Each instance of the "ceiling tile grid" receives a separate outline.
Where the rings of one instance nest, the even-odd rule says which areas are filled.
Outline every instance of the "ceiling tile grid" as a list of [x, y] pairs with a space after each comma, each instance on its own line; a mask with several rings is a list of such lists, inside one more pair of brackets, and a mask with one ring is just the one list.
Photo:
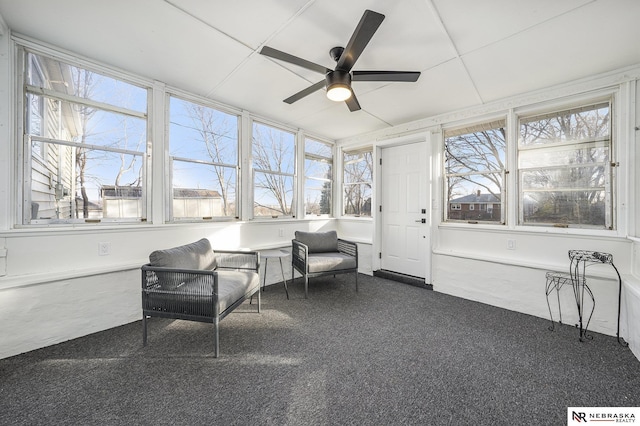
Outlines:
[[[640, 25], [640, 0], [401, 0], [237, 0], [226, 2], [206, 2], [199, 0], [114, 0], [103, 2], [80, 0], [0, 0], [0, 15], [12, 31], [126, 71], [182, 89], [321, 136], [340, 139], [465, 108], [640, 63]], [[352, 87], [363, 109], [351, 113], [345, 104], [328, 101], [322, 89], [290, 105], [282, 100], [325, 78], [322, 74], [258, 54], [265, 45], [333, 69], [336, 63], [329, 57], [330, 48], [347, 44], [366, 8], [386, 15], [352, 70], [397, 70], [422, 71], [416, 83], [353, 82]]]

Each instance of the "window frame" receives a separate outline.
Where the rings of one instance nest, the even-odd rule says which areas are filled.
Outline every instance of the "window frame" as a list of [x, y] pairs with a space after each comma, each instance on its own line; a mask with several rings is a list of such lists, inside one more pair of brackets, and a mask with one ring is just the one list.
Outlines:
[[[16, 216], [15, 226], [19, 228], [23, 227], [88, 225], [86, 226], [148, 223], [150, 208], [150, 157], [151, 121], [149, 117], [152, 95], [152, 86], [147, 82], [133, 78], [83, 59], [22, 40], [14, 40], [13, 46], [16, 52], [15, 71], [15, 80], [17, 97], [16, 134], [18, 169]], [[79, 147], [108, 154], [136, 156], [140, 157], [139, 174], [139, 190], [131, 191], [140, 201], [138, 208], [139, 215], [123, 217], [104, 217], [105, 206], [100, 209], [102, 217], [33, 218], [33, 189], [32, 172], [34, 155], [33, 150], [33, 143], [41, 145], [40, 154], [35, 155], [46, 169], [51, 145], [73, 149]], [[58, 107], [65, 106], [81, 105], [111, 116], [143, 120], [144, 140], [138, 142], [142, 150], [114, 147], [107, 144], [91, 143], [82, 144], [74, 141], [51, 137], [29, 134], [29, 94], [33, 94], [42, 98], [45, 105], [41, 126], [45, 125], [48, 113], [47, 100], [57, 103]], [[46, 59], [98, 75], [116, 82], [135, 87], [145, 92], [144, 99], [144, 110], [125, 107], [90, 98], [64, 92], [48, 87], [49, 79], [41, 69], [42, 65], [34, 57]], [[69, 177], [73, 183], [67, 188], [59, 183], [61, 171], [57, 170], [58, 182], [54, 182], [54, 177], [49, 176], [49, 196], [55, 198], [55, 205], [65, 197], [74, 200], [77, 175], [75, 159]], [[42, 77], [42, 88], [28, 84], [28, 71], [34, 61]], [[70, 201], [68, 208], [77, 210], [76, 201]], [[118, 188], [114, 186], [114, 191], [118, 193]], [[46, 132], [43, 127], [41, 133]]]
[[[278, 220], [295, 219], [297, 210], [298, 174], [298, 158], [299, 140], [297, 132], [284, 126], [261, 119], [255, 118], [251, 118], [249, 127], [250, 133], [247, 137], [249, 140], [249, 150], [248, 157], [251, 171], [249, 176], [251, 191], [250, 202], [247, 208], [251, 210], [250, 218], [256, 220]], [[255, 167], [254, 154], [254, 130], [256, 125], [265, 127], [291, 135], [293, 144], [293, 152], [290, 154], [293, 161], [292, 169], [292, 173], [264, 169]], [[256, 176], [258, 173], [269, 174], [286, 178], [290, 178], [292, 182], [290, 214], [266, 215], [256, 215]]]
[[[617, 209], [618, 190], [617, 183], [617, 173], [616, 146], [618, 118], [616, 103], [616, 92], [610, 91], [603, 95], [587, 94], [575, 99], [542, 108], [529, 108], [516, 111], [514, 122], [515, 132], [518, 136], [515, 142], [517, 199], [516, 198], [517, 212], [516, 225], [520, 227], [528, 227], [536, 229], [567, 228], [575, 230], [596, 231], [617, 231], [618, 226]], [[603, 189], [605, 191], [604, 226], [587, 224], [542, 222], [538, 223], [524, 221], [524, 191], [522, 179], [522, 172], [533, 168], [520, 168], [520, 152], [535, 151], [541, 152], [558, 150], [558, 146], [549, 146], [522, 148], [520, 138], [522, 120], [532, 121], [539, 117], [560, 115], [586, 109], [607, 103], [609, 108], [609, 132], [607, 141], [608, 159], [603, 162], [605, 182]], [[561, 149], [573, 146], [577, 148], [586, 146], [602, 138], [597, 138], [593, 140], [578, 140], [560, 144]], [[546, 167], [542, 166], [535, 168], [539, 170], [549, 170], [554, 169], [554, 165]], [[567, 168], [564, 164], [555, 168]]]
[[[303, 202], [301, 203], [303, 208], [303, 218], [320, 218], [333, 217], [334, 213], [334, 199], [335, 177], [335, 144], [319, 138], [308, 136], [304, 136], [304, 166], [304, 173], [302, 185], [303, 191]], [[306, 199], [307, 191], [306, 193], [308, 179], [324, 184], [329, 183], [330, 185], [329, 204], [330, 202], [329, 213], [311, 214], [307, 213]], [[306, 161], [313, 161], [322, 162], [330, 164], [331, 170], [331, 178], [320, 178], [307, 175]], [[312, 153], [307, 152], [307, 141], [323, 144], [329, 147], [331, 151], [331, 157], [326, 157]]]
[[[479, 224], [491, 226], [503, 226], [507, 224], [508, 184], [510, 141], [509, 122], [507, 114], [497, 115], [473, 120], [463, 124], [459, 123], [443, 128], [442, 137], [442, 195], [443, 199], [442, 222], [448, 224], [470, 224], [475, 225]], [[448, 173], [447, 154], [447, 132], [451, 133], [451, 137], [469, 135], [485, 131], [494, 131], [500, 128], [504, 128], [504, 152], [502, 152], [502, 169], [498, 170], [489, 168], [461, 173]], [[454, 219], [449, 216], [450, 210], [462, 213], [466, 210], [462, 209], [462, 204], [469, 204], [467, 211], [475, 211], [474, 202], [470, 201], [467, 203], [449, 199], [449, 178], [452, 177], [481, 176], [486, 175], [499, 175], [501, 180], [500, 199], [488, 201], [493, 205], [500, 204], [500, 220], [484, 220], [476, 218]], [[460, 205], [455, 210], [452, 205]], [[492, 215], [494, 209], [491, 209]]]
[[[215, 103], [207, 100], [179, 93], [172, 90], [167, 90], [165, 95], [166, 127], [165, 131], [167, 167], [167, 190], [165, 194], [167, 219], [167, 223], [202, 222], [217, 221], [221, 222], [241, 219], [242, 181], [240, 164], [242, 155], [241, 144], [241, 135], [242, 119], [241, 114], [222, 107]], [[186, 102], [216, 111], [236, 118], [236, 160], [235, 164], [171, 155], [171, 97], [182, 102]], [[228, 216], [194, 216], [174, 217], [174, 192], [173, 183], [174, 161], [214, 167], [222, 167], [234, 170], [236, 179], [235, 186], [234, 213]]]
[[[375, 175], [375, 153], [373, 145], [359, 148], [342, 150], [341, 161], [342, 166], [341, 193], [341, 216], [345, 218], [356, 218], [370, 220], [373, 218], [373, 198], [375, 189], [374, 185]], [[347, 197], [346, 196], [347, 186], [354, 186], [357, 185], [362, 185], [369, 186], [369, 203], [370, 209], [368, 215], [350, 213], [346, 213], [346, 209], [347, 205], [346, 201]], [[346, 167], [352, 160], [347, 160], [346, 155], [359, 155], [358, 154], [371, 155], [371, 169], [369, 170], [370, 180], [366, 180], [347, 182]], [[364, 201], [363, 206], [367, 203]]]

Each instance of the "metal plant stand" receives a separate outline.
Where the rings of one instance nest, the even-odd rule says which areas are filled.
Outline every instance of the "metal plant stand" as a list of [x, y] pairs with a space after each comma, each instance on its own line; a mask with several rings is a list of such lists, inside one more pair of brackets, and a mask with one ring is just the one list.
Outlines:
[[559, 292], [561, 288], [565, 285], [571, 285], [572, 281], [570, 275], [565, 273], [551, 272], [546, 272], [546, 293], [547, 303], [549, 311], [551, 323], [549, 330], [553, 331], [555, 329], [551, 307], [549, 300], [549, 296], [555, 289], [558, 306], [559, 316], [559, 324], [562, 324], [562, 317], [560, 300], [559, 296]]
[[[618, 343], [624, 346], [629, 345], [621, 339], [620, 333], [621, 294], [622, 284], [621, 277], [616, 267], [613, 262], [613, 256], [608, 253], [594, 251], [576, 250], [569, 250], [570, 268], [569, 274], [552, 272], [547, 272], [546, 294], [551, 322], [550, 330], [554, 330], [554, 324], [549, 300], [549, 296], [555, 289], [558, 303], [559, 315], [559, 323], [562, 324], [562, 319], [559, 295], [559, 290], [566, 284], [571, 283], [578, 312], [578, 320], [579, 336], [580, 342], [594, 337], [588, 333], [588, 327], [595, 309], [595, 298], [586, 281], [586, 267], [598, 264], [608, 264], [612, 266], [618, 277], [618, 291], [617, 336]], [[590, 298], [591, 302], [591, 308], [585, 323], [586, 303]]]

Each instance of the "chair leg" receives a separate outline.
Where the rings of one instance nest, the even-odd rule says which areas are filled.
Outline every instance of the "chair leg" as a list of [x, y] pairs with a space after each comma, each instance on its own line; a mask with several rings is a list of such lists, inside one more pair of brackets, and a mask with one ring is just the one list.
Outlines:
[[282, 258], [280, 258], [280, 263], [281, 271], [283, 279], [284, 286], [286, 294], [287, 300], [289, 300], [289, 295], [288, 290], [287, 281], [285, 277], [284, 272], [282, 261]]
[[308, 277], [305, 273], [304, 277], [305, 283], [305, 299], [309, 298], [308, 297]]
[[214, 357], [217, 358], [219, 357], [219, 319], [216, 317], [214, 320]]
[[146, 346], [147, 342], [147, 318], [146, 314], [143, 313], [142, 323], [143, 329], [143, 346]]
[[259, 288], [257, 294], [258, 294], [257, 299], [258, 299], [257, 306], [257, 312], [260, 313], [261, 311], [261, 293]]

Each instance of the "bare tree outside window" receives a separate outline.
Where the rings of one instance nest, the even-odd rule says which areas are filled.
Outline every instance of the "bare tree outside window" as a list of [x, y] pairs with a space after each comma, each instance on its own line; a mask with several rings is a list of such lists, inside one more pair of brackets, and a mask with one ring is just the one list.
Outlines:
[[373, 154], [371, 149], [353, 152], [344, 152], [343, 163], [343, 188], [344, 192], [343, 209], [343, 214], [359, 217], [371, 217], [371, 212], [373, 173]]
[[446, 197], [447, 208], [445, 212], [445, 220], [503, 222], [503, 198], [506, 144], [506, 120], [498, 120], [457, 129], [445, 130], [445, 163]]
[[265, 216], [276, 217], [293, 215], [294, 209], [295, 153], [295, 134], [260, 123], [254, 122], [252, 137], [252, 157], [254, 173], [254, 217]]
[[305, 180], [304, 197], [305, 215], [311, 216], [330, 215], [332, 210], [333, 154], [332, 146], [330, 144], [306, 138], [305, 143]]
[[[32, 140], [31, 148], [42, 154], [33, 160], [29, 166], [31, 177], [24, 190], [31, 195], [31, 218], [25, 217], [25, 222], [36, 220], [53, 221], [68, 221], [76, 219], [139, 219], [144, 216], [143, 187], [144, 162], [146, 147], [146, 106], [147, 90], [87, 69], [33, 53], [26, 53], [27, 67], [40, 70], [40, 80], [28, 79], [25, 90], [31, 99], [40, 98], [44, 111], [36, 124], [32, 124], [34, 114], [27, 110], [25, 130], [38, 129], [38, 134], [29, 133]], [[48, 180], [48, 188], [41, 185], [43, 179]], [[25, 75], [34, 75], [31, 70]]]
[[172, 170], [172, 215], [173, 219], [188, 218], [237, 217], [237, 205], [236, 200], [238, 164], [238, 117], [207, 106], [172, 97], [170, 99], [170, 126], [169, 135]]
[[611, 145], [611, 110], [609, 101], [593, 105], [520, 119], [519, 160], [519, 183], [521, 188], [520, 207], [520, 220], [522, 224], [541, 225], [594, 227], [613, 229], [613, 215], [612, 186], [613, 176], [610, 159]]

